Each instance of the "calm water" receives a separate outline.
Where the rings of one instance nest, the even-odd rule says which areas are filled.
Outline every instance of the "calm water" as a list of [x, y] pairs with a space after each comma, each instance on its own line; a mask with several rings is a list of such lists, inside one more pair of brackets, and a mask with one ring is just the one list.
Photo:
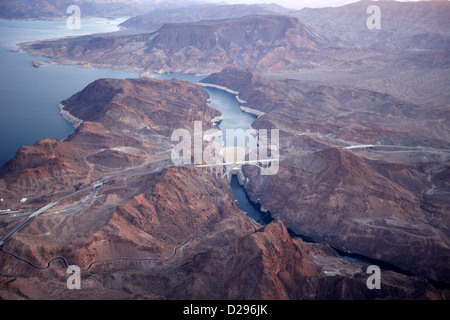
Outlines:
[[0, 20], [0, 166], [12, 157], [21, 145], [31, 145], [44, 138], [64, 139], [74, 130], [73, 126], [61, 117], [59, 113], [59, 103], [82, 89], [90, 83], [100, 78], [134, 78], [139, 76], [136, 74], [104, 69], [82, 69], [77, 67], [61, 66], [50, 64], [46, 64], [40, 68], [35, 68], [31, 65], [33, 60], [47, 61], [41, 57], [34, 57], [22, 52], [9, 52], [17, 48], [16, 44], [22, 42], [102, 32], [114, 31], [118, 29], [117, 24], [124, 20], [120, 19], [109, 21], [105, 19], [87, 19], [82, 21], [82, 27], [78, 30], [67, 29], [65, 21], [14, 21]]
[[[219, 125], [219, 127], [222, 131], [225, 139], [227, 129], [234, 129], [232, 130], [241, 129], [246, 130], [251, 128], [251, 124], [258, 118], [251, 114], [245, 112], [240, 109], [240, 105], [235, 96], [225, 91], [215, 88], [205, 87], [205, 89], [211, 97], [211, 101], [210, 105], [223, 113], [224, 119]], [[197, 83], [204, 79], [207, 76], [198, 76], [190, 74], [155, 74], [151, 76], [156, 79], [165, 80], [176, 78], [190, 82]], [[230, 142], [230, 145], [236, 145], [237, 142]]]
[[[213, 88], [205, 87], [205, 89], [211, 97], [211, 101], [210, 105], [222, 112], [224, 119], [219, 126], [224, 133], [228, 129], [242, 129], [246, 130], [250, 128], [252, 123], [256, 120], [255, 116], [244, 112], [240, 109], [240, 105], [234, 95], [222, 90]], [[265, 213], [261, 211], [259, 205], [252, 203], [249, 199], [244, 188], [240, 185], [236, 176], [233, 176], [231, 182], [231, 188], [238, 203], [238, 207], [257, 222], [264, 225], [273, 220], [270, 213]], [[192, 75], [178, 74], [166, 74], [162, 75], [158, 74], [154, 74], [153, 77], [158, 79], [165, 80], [170, 79], [175, 77], [189, 82], [197, 83], [206, 77]]]
[[[252, 123], [256, 120], [256, 116], [242, 111], [239, 104], [234, 95], [222, 90], [214, 88], [205, 87], [204, 89], [208, 92], [212, 100], [210, 105], [222, 112], [224, 119], [219, 125], [220, 129], [225, 132], [226, 129], [242, 129], [246, 130], [250, 128]], [[151, 76], [156, 79], [165, 80], [176, 78], [186, 81], [197, 83], [207, 77], [205, 76], [198, 76], [191, 74], [155, 74]]]
[[[81, 30], [71, 30], [66, 28], [65, 21], [14, 21], [0, 20], [0, 165], [11, 159], [21, 145], [30, 145], [45, 138], [65, 139], [74, 129], [72, 124], [63, 119], [59, 112], [59, 103], [82, 89], [91, 82], [101, 78], [135, 78], [139, 75], [104, 69], [86, 69], [70, 66], [60, 66], [53, 64], [45, 64], [40, 68], [35, 68], [31, 65], [33, 60], [47, 61], [48, 59], [40, 57], [34, 57], [22, 52], [10, 52], [17, 48], [16, 44], [22, 42], [117, 30], [117, 25], [122, 20], [115, 20], [112, 24], [103, 19], [83, 20]], [[249, 129], [257, 117], [240, 110], [239, 104], [234, 95], [215, 88], [205, 88], [211, 97], [211, 105], [223, 113], [224, 119], [219, 126], [224, 133], [228, 129]], [[241, 209], [246, 212], [257, 221], [262, 222], [261, 217], [262, 212], [250, 202], [243, 188], [239, 185], [235, 176], [231, 185]], [[154, 78], [164, 80], [176, 77], [186, 81], [197, 83], [206, 77], [186, 74], [154, 74]]]
[[270, 212], [263, 213], [260, 209], [260, 205], [255, 203], [251, 202], [245, 190], [239, 183], [237, 176], [233, 175], [231, 182], [231, 188], [235, 197], [238, 202], [238, 206], [240, 210], [244, 211], [250, 217], [262, 225], [265, 225], [273, 221]]

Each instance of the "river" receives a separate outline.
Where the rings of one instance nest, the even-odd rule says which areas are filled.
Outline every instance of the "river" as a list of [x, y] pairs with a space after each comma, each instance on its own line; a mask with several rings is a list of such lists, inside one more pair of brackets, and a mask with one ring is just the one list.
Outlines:
[[[223, 90], [208, 87], [204, 87], [211, 97], [211, 105], [222, 112], [224, 119], [218, 126], [224, 133], [226, 129], [249, 129], [256, 118], [255, 116], [245, 112], [240, 109], [240, 104], [234, 95]], [[231, 182], [231, 188], [235, 197], [238, 202], [238, 207], [250, 217], [261, 225], [266, 225], [274, 220], [269, 212], [262, 212], [259, 204], [252, 202], [248, 196], [243, 186], [240, 185], [237, 177], [233, 176]], [[339, 256], [353, 262], [366, 266], [374, 264], [385, 270], [391, 270], [409, 276], [414, 275], [407, 271], [385, 262], [367, 257], [359, 254], [346, 252], [332, 247]], [[164, 80], [170, 79], [175, 77], [189, 82], [197, 83], [206, 77], [197, 76], [190, 74], [154, 74], [153, 78]], [[300, 234], [296, 233], [287, 227], [290, 236], [300, 238], [305, 242], [316, 243], [313, 238]]]
[[[0, 166], [13, 157], [16, 151], [23, 145], [31, 145], [40, 140], [46, 138], [63, 139], [73, 132], [73, 125], [65, 120], [59, 113], [59, 103], [82, 89], [90, 83], [100, 78], [138, 78], [138, 74], [105, 69], [86, 69], [75, 66], [64, 66], [46, 63], [40, 68], [32, 67], [32, 61], [50, 61], [43, 57], [35, 57], [23, 52], [17, 52], [17, 44], [23, 42], [112, 31], [118, 30], [118, 26], [124, 19], [107, 20], [103, 19], [83, 19], [81, 29], [67, 29], [65, 21], [12, 21], [0, 19], [0, 97]], [[233, 94], [214, 88], [205, 88], [211, 97], [211, 105], [222, 112], [224, 119], [218, 126], [224, 133], [228, 129], [249, 129], [256, 118], [254, 115], [242, 111], [238, 102]], [[231, 184], [240, 208], [258, 222], [264, 223], [262, 216], [266, 216], [266, 224], [268, 215], [262, 213], [255, 204], [250, 202], [244, 190], [234, 177]], [[153, 78], [164, 80], [176, 77], [186, 81], [197, 83], [206, 77], [189, 74], [154, 74]]]

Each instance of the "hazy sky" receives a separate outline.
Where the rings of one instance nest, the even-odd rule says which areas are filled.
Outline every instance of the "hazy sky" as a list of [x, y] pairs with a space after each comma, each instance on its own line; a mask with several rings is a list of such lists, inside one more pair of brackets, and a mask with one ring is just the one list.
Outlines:
[[[289, 8], [300, 9], [304, 7], [325, 7], [340, 6], [351, 3], [357, 2], [360, 0], [206, 0], [209, 2], [214, 2], [218, 3], [222, 2], [233, 3], [243, 3], [247, 4], [258, 3], [275, 3], [283, 6]], [[420, 1], [418, 0], [410, 0], [413, 1]], [[408, 0], [401, 0], [404, 1], [410, 1]]]

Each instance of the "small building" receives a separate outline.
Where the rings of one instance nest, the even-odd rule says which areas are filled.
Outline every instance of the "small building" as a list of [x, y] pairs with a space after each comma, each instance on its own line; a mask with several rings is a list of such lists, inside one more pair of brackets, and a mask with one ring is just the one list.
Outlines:
[[29, 199], [25, 198], [22, 198], [20, 201], [20, 203], [24, 203]]

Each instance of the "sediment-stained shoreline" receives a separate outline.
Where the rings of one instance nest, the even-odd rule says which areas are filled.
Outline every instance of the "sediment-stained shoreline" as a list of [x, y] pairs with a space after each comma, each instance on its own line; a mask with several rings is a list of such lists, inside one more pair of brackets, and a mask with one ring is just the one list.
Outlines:
[[74, 116], [68, 111], [64, 110], [64, 106], [65, 107], [62, 103], [59, 104], [60, 112], [60, 113], [64, 119], [73, 124], [74, 127], [77, 128], [80, 126], [83, 121], [84, 120], [79, 119]]
[[235, 96], [237, 100], [240, 104], [240, 109], [245, 112], [251, 114], [255, 115], [259, 117], [265, 114], [264, 112], [254, 109], [247, 107], [245, 107], [241, 104], [245, 104], [248, 102], [239, 98], [239, 96], [240, 92], [236, 91], [233, 90], [226, 87], [209, 83], [203, 83], [199, 82], [198, 84], [203, 87], [209, 87], [214, 88], [225, 91], [231, 94], [235, 95]]

